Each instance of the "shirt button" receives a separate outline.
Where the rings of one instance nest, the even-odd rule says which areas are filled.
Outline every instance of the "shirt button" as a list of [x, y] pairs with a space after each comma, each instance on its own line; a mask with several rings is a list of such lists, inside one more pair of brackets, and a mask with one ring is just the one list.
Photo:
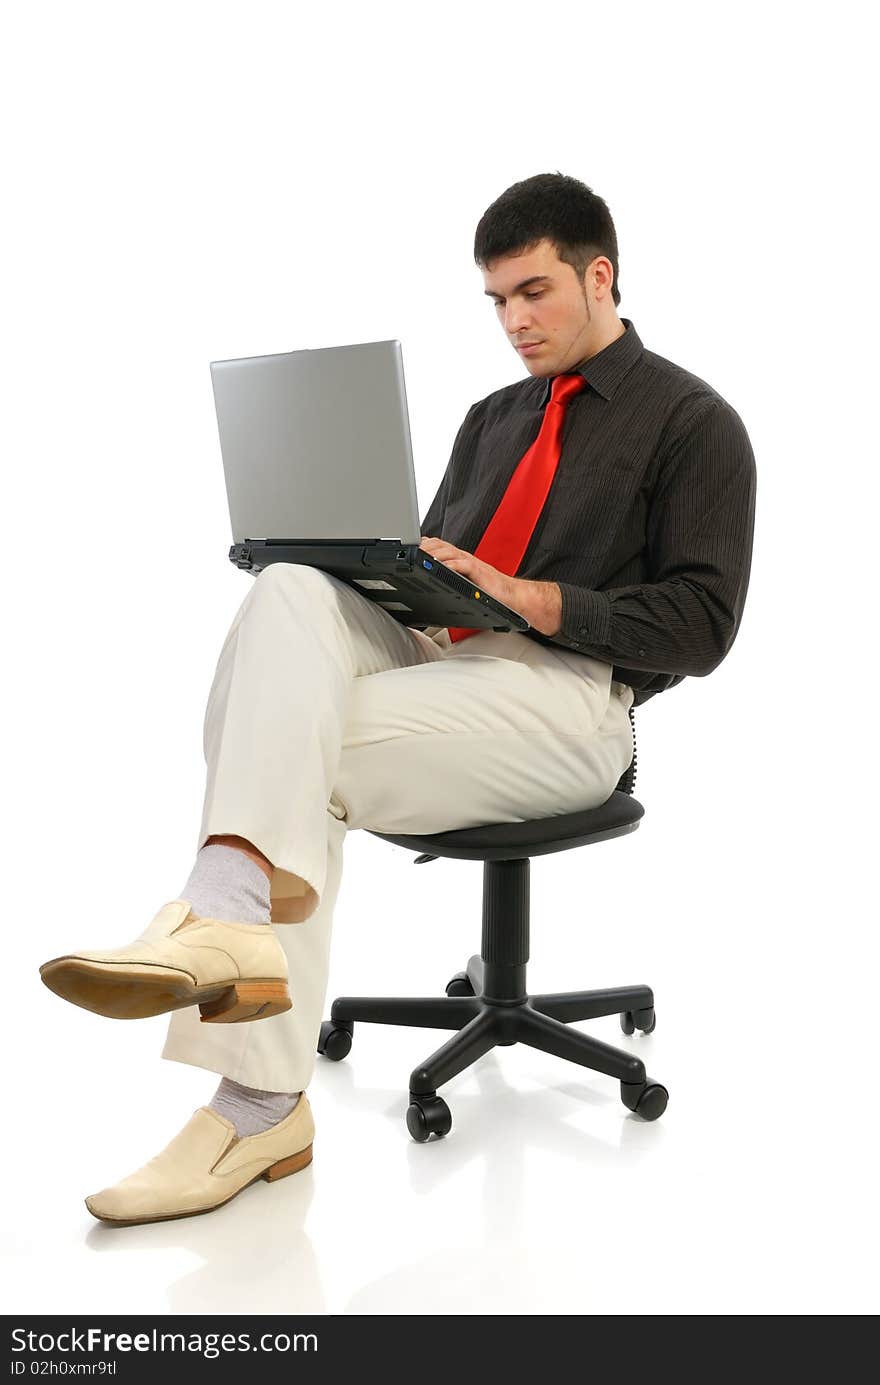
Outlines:
[[640, 648], [637, 652], [640, 657], [644, 657], [645, 655], [645, 650]]

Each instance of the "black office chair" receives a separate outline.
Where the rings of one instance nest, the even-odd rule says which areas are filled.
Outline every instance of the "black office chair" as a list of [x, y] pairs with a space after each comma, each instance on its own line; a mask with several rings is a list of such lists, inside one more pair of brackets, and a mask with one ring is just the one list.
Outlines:
[[656, 1120], [667, 1107], [668, 1090], [647, 1077], [643, 1063], [633, 1052], [620, 1051], [566, 1024], [619, 1013], [624, 1034], [653, 1032], [655, 1021], [653, 991], [645, 985], [603, 990], [529, 995], [526, 990], [526, 965], [529, 955], [529, 858], [607, 840], [635, 831], [645, 810], [632, 796], [636, 771], [635, 727], [632, 707], [629, 714], [633, 735], [633, 759], [610, 798], [596, 809], [531, 821], [473, 827], [424, 836], [371, 833], [417, 853], [416, 865], [444, 857], [484, 861], [481, 951], [446, 986], [446, 998], [340, 997], [332, 1003], [330, 1020], [322, 1023], [317, 1051], [335, 1062], [345, 1057], [351, 1048], [354, 1021], [447, 1029], [459, 1031], [411, 1073], [407, 1128], [417, 1142], [448, 1134], [452, 1125], [450, 1109], [436, 1089], [494, 1047], [522, 1042], [618, 1079], [624, 1104], [645, 1120]]

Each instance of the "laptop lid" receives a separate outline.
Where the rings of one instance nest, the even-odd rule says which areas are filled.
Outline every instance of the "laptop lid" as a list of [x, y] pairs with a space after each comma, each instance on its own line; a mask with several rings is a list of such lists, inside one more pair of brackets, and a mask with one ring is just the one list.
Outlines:
[[286, 540], [394, 538], [407, 543], [418, 543], [420, 526], [400, 342], [392, 340], [210, 362], [233, 540], [236, 544], [253, 537]]

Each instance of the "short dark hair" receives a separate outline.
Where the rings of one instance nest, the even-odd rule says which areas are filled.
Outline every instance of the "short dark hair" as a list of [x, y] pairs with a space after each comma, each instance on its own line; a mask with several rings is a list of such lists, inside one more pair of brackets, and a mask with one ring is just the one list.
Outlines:
[[475, 233], [474, 258], [479, 267], [499, 257], [526, 252], [545, 239], [552, 241], [560, 259], [573, 267], [581, 282], [588, 266], [597, 255], [608, 257], [613, 269], [612, 296], [615, 306], [620, 304], [617, 236], [612, 218], [606, 202], [578, 179], [557, 172], [538, 174], [510, 186], [489, 206], [480, 219]]

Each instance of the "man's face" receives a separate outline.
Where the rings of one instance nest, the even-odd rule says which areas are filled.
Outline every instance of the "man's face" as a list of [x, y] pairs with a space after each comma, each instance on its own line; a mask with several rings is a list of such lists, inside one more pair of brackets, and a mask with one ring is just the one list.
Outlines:
[[[508, 338], [533, 376], [552, 376], [566, 371], [599, 349], [595, 304], [591, 288], [599, 258], [593, 261], [586, 274], [586, 288], [571, 265], [559, 260], [554, 244], [545, 240], [526, 253], [501, 258], [482, 268], [485, 290], [494, 300], [498, 318]], [[610, 262], [602, 258], [601, 263], [610, 273]], [[529, 343], [538, 343], [530, 349], [522, 349]]]

